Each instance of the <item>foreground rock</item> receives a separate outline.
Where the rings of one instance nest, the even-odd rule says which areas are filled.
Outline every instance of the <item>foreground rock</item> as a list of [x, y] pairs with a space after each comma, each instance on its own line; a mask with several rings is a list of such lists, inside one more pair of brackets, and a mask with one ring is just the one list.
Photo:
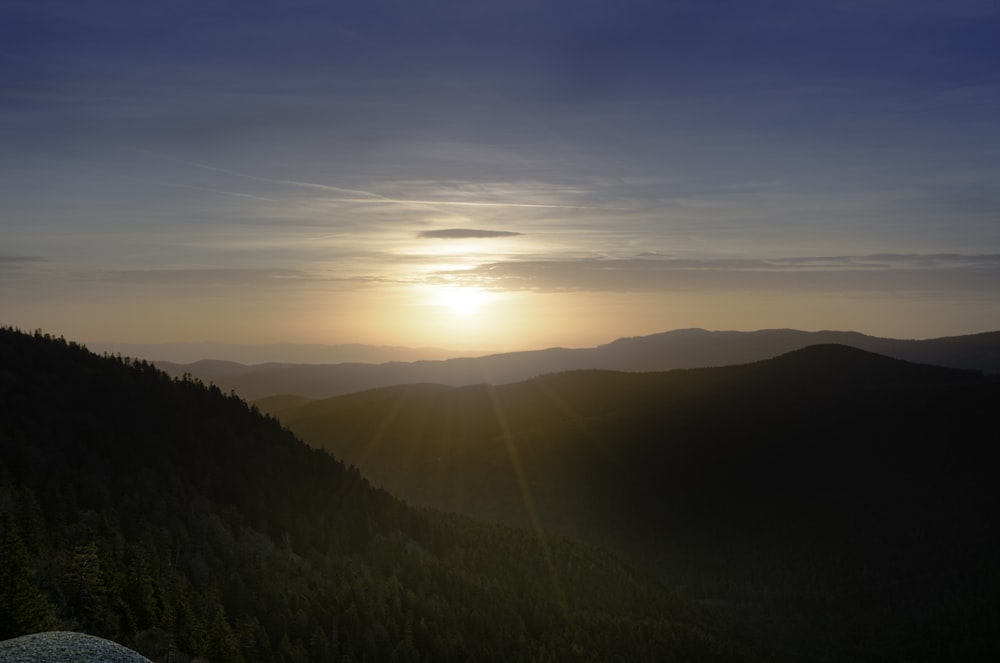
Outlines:
[[0, 641], [0, 663], [151, 663], [147, 658], [134, 651], [114, 642], [85, 634], [73, 632], [53, 631], [33, 634], [11, 639]]

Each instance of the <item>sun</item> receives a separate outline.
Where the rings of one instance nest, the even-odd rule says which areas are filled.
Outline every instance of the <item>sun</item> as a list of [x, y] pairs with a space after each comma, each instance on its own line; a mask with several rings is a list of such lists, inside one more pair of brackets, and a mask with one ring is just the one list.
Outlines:
[[535, 315], [524, 315], [525, 309], [532, 310], [522, 294], [493, 288], [475, 283], [436, 282], [415, 284], [399, 299], [399, 305], [387, 312], [387, 321], [393, 321], [397, 326], [404, 325], [403, 329], [410, 337], [429, 347], [447, 348], [453, 350], [481, 355], [510, 350], [513, 338], [521, 338], [531, 330]]
[[427, 334], [429, 345], [479, 351], [492, 348], [498, 337], [503, 337], [503, 330], [511, 324], [511, 299], [510, 294], [477, 286], [452, 283], [420, 284], [408, 314], [410, 332], [414, 334]]
[[446, 286], [438, 289], [435, 299], [435, 304], [447, 308], [456, 316], [469, 317], [479, 313], [489, 300], [489, 293], [478, 288], [455, 286]]

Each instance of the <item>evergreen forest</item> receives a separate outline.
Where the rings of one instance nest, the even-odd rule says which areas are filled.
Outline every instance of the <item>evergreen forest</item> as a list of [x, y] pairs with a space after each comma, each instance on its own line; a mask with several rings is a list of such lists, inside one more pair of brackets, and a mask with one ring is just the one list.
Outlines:
[[41, 333], [0, 330], [0, 639], [48, 629], [80, 630], [117, 641], [157, 661], [207, 660], [219, 663], [273, 661], [734, 661], [755, 658], [761, 649], [717, 618], [681, 600], [647, 573], [624, 564], [606, 550], [540, 531], [480, 522], [469, 518], [409, 507], [324, 451], [309, 448], [275, 420], [235, 396], [189, 379], [172, 379], [147, 362], [92, 354], [80, 345]]
[[79, 630], [117, 641], [156, 661], [950, 661], [1000, 659], [1000, 592], [996, 416], [1000, 382], [975, 372], [911, 364], [843, 346], [816, 346], [742, 366], [646, 373], [571, 371], [504, 386], [405, 385], [317, 401], [281, 397], [256, 406], [188, 376], [170, 377], [146, 361], [94, 354], [78, 344], [45, 334], [2, 329], [0, 333], [0, 639], [51, 629]]
[[1000, 554], [997, 411], [1000, 400], [1000, 380], [974, 371], [915, 364], [842, 345], [817, 345], [749, 364], [658, 372], [571, 371], [500, 386], [402, 385], [309, 402], [281, 397], [259, 400], [307, 442], [358, 466], [366, 477], [410, 502], [524, 526], [537, 523], [546, 529], [610, 547], [647, 570], [686, 599], [707, 607], [793, 653], [793, 659], [880, 661], [1000, 660], [1000, 575], [995, 562]]

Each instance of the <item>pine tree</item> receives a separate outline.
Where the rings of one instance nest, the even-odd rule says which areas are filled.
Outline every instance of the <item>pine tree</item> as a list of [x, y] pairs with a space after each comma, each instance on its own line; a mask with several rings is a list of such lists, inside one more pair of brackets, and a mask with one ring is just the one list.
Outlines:
[[97, 543], [93, 542], [77, 546], [73, 551], [70, 568], [65, 580], [63, 589], [77, 618], [83, 624], [113, 638], [118, 629], [118, 617], [111, 607], [119, 602], [112, 600], [112, 593], [109, 588], [102, 565]]
[[226, 618], [224, 610], [221, 604], [217, 602], [211, 609], [213, 613], [210, 624], [209, 649], [210, 659], [215, 663], [243, 663], [244, 659], [239, 643], [233, 631]]
[[54, 608], [34, 583], [28, 552], [9, 513], [5, 512], [0, 515], [0, 640], [54, 627], [56, 621]]

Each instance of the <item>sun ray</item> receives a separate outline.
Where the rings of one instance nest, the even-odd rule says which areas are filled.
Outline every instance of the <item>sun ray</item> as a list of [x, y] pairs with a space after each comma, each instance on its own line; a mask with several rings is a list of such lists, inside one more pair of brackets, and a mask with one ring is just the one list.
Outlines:
[[530, 487], [501, 402], [494, 385], [488, 385], [487, 387], [493, 410], [517, 481], [523, 503], [528, 514], [533, 529], [538, 537], [545, 562], [549, 572], [556, 600], [564, 615], [568, 615], [568, 604], [557, 574], [551, 551], [546, 533], [541, 523]]
[[387, 414], [379, 423], [377, 427], [358, 454], [357, 463], [358, 467], [365, 467], [370, 456], [377, 449], [381, 442], [385, 437], [390, 427], [403, 408], [410, 396], [410, 388], [403, 388], [393, 402]]

